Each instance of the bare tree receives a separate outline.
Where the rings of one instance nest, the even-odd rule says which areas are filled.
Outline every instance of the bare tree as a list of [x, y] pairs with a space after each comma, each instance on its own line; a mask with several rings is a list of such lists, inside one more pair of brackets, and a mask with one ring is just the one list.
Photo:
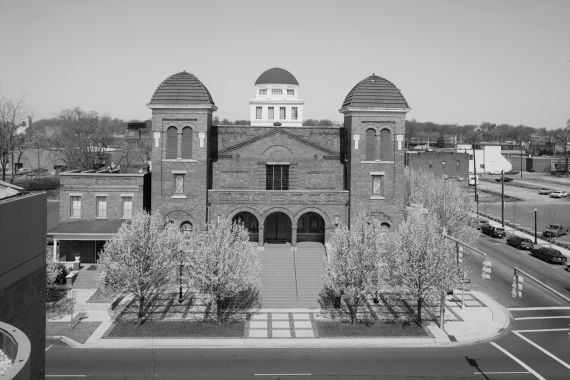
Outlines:
[[54, 145], [62, 150], [64, 160], [69, 169], [82, 169], [86, 170], [97, 168], [97, 164], [104, 159], [106, 149], [110, 146], [113, 141], [113, 125], [109, 122], [109, 118], [101, 117], [94, 111], [87, 112], [77, 107], [75, 108], [62, 111], [59, 117], [62, 125], [55, 134]]
[[144, 212], [135, 214], [130, 223], [125, 222], [121, 226], [116, 237], [106, 243], [99, 259], [100, 269], [100, 279], [105, 287], [116, 292], [124, 291], [133, 295], [138, 304], [137, 323], [141, 325], [152, 300], [152, 296], [170, 281], [176, 278], [175, 271], [179, 264], [179, 252], [181, 248], [182, 236], [178, 228], [173, 224], [169, 223], [165, 225], [162, 216], [158, 213], [151, 214]]
[[0, 98], [0, 164], [2, 172], [2, 180], [6, 181], [6, 174], [9, 166], [11, 173], [11, 177], [10, 181], [13, 182], [17, 170], [17, 166], [23, 153], [23, 145], [25, 141], [25, 126], [24, 104], [23, 99], [16, 100], [3, 98]]
[[570, 174], [569, 160], [568, 153], [568, 146], [570, 143], [570, 119], [568, 119], [566, 127], [561, 129], [555, 130], [550, 133], [555, 142], [559, 143], [562, 147], [565, 160], [564, 173], [567, 178]]

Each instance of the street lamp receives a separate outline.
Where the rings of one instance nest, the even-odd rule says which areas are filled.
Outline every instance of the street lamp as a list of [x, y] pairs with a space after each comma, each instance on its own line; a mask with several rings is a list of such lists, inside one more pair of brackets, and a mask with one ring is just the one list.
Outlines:
[[534, 211], [534, 244], [537, 244], [537, 208], [535, 208]]

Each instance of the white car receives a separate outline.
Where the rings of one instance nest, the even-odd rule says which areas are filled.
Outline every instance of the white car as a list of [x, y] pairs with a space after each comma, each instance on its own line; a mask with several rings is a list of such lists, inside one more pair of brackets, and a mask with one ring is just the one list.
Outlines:
[[489, 171], [488, 174], [491, 175], [501, 175], [501, 171], [500, 170], [496, 170], [494, 171]]
[[568, 193], [564, 191], [554, 191], [549, 194], [549, 197], [554, 198], [558, 198], [567, 197], [568, 195]]

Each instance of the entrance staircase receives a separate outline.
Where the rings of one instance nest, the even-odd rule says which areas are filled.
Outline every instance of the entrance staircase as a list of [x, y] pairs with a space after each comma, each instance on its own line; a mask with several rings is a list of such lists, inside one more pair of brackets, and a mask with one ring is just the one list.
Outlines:
[[308, 243], [299, 243], [296, 252], [292, 251], [290, 243], [280, 244], [273, 244], [267, 243], [262, 254], [262, 307], [267, 308], [319, 308], [318, 295], [322, 288], [321, 279], [325, 256], [325, 251], [323, 245], [319, 243], [306, 242]]

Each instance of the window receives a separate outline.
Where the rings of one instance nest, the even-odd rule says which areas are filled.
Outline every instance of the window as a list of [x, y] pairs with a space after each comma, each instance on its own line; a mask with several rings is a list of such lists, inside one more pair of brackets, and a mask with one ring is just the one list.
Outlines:
[[180, 230], [185, 236], [190, 234], [192, 232], [193, 228], [193, 224], [187, 221], [183, 221], [180, 226]]
[[96, 218], [106, 218], [107, 216], [107, 212], [106, 214], [107, 208], [107, 202], [106, 204], [107, 197], [105, 196], [96, 196]]
[[391, 134], [390, 130], [386, 129], [382, 129], [380, 133], [380, 160], [383, 161], [390, 161], [391, 159]]
[[267, 89], [259, 89], [259, 95], [266, 95], [267, 93]]
[[273, 120], [275, 116], [274, 113], [274, 107], [268, 107], [268, 119]]
[[286, 107], [280, 107], [280, 118], [281, 120], [285, 120], [286, 118]]
[[298, 107], [292, 107], [292, 120], [297, 120], [298, 118]]
[[372, 175], [372, 195], [379, 196], [383, 196], [384, 194], [384, 184], [383, 175]]
[[166, 159], [176, 159], [177, 157], [177, 137], [178, 131], [176, 127], [171, 127], [167, 129], [166, 153]]
[[123, 197], [122, 200], [122, 218], [125, 219], [132, 219], [132, 197], [128, 196], [129, 197]]
[[257, 106], [256, 109], [256, 119], [262, 119], [262, 108], [261, 106]]
[[272, 89], [271, 94], [274, 95], [281, 95], [283, 94], [283, 90], [281, 89]]
[[376, 160], [375, 159], [376, 145], [376, 141], [375, 130], [371, 128], [371, 129], [366, 130], [365, 153], [365, 160], [370, 161]]
[[289, 165], [266, 165], [266, 190], [289, 190]]
[[183, 194], [184, 192], [184, 175], [182, 174], [175, 174], [174, 177], [174, 194]]
[[75, 217], [77, 218], [81, 217], [81, 196], [70, 196], [70, 217]]
[[289, 96], [293, 96], [294, 94], [294, 90], [292, 89], [287, 89], [287, 95]]
[[192, 157], [192, 147], [193, 133], [192, 128], [188, 127], [184, 127], [182, 133], [182, 147], [181, 157], [184, 159], [191, 159]]

